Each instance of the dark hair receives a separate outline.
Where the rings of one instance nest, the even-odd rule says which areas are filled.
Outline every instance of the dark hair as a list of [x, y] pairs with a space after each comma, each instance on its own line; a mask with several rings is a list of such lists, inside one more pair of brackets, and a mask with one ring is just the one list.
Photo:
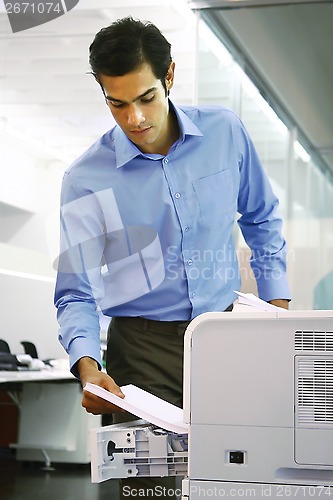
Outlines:
[[93, 73], [97, 80], [100, 74], [104, 74], [108, 76], [122, 76], [134, 70], [140, 65], [145, 62], [149, 64], [156, 78], [160, 79], [166, 91], [165, 79], [172, 60], [171, 55], [171, 45], [156, 26], [149, 22], [144, 22], [136, 20], [131, 17], [125, 17], [100, 30], [96, 35], [89, 49], [90, 53], [89, 62]]

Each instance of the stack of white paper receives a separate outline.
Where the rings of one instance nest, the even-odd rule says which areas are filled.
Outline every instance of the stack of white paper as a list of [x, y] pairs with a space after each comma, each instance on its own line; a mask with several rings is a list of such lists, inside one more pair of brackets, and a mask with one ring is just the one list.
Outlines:
[[239, 304], [247, 306], [250, 306], [252, 310], [259, 311], [281, 311], [281, 310], [285, 311], [285, 309], [278, 307], [263, 300], [251, 293], [244, 293], [234, 290], [235, 293], [239, 296], [238, 301]]
[[145, 420], [163, 429], [181, 434], [188, 433], [188, 425], [183, 422], [183, 410], [137, 387], [133, 385], [122, 386], [121, 389], [125, 396], [124, 399], [94, 384], [86, 383], [84, 390], [88, 391]]

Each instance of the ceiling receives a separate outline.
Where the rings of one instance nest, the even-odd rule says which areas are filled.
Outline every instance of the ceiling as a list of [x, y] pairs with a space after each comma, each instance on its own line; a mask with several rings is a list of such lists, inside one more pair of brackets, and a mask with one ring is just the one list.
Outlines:
[[[96, 32], [113, 21], [127, 15], [154, 22], [171, 42], [176, 66], [176, 78], [171, 97], [177, 102], [190, 105], [195, 98], [194, 80], [195, 72], [195, 16], [189, 8], [223, 3], [229, 7], [230, 1], [211, 0], [194, 2], [185, 0], [82, 0], [67, 14], [40, 26], [13, 34], [2, 0], [0, 0], [0, 131], [32, 145], [46, 157], [68, 163], [82, 152], [102, 133], [113, 125], [112, 117], [92, 76], [88, 74], [88, 48]], [[202, 11], [217, 33], [224, 32], [223, 36], [239, 53], [243, 51], [242, 64], [260, 83], [264, 83], [272, 95], [276, 95], [281, 110], [294, 117], [295, 123], [303, 129], [311, 147], [333, 171], [333, 59], [331, 54], [333, 37], [333, 2], [299, 5], [243, 8], [244, 4], [259, 3], [254, 1], [234, 0], [237, 9]], [[268, 2], [261, 0], [261, 5]]]
[[88, 57], [88, 48], [95, 34], [103, 27], [115, 20], [128, 15], [155, 23], [173, 45], [173, 56], [179, 67], [178, 76], [172, 96], [180, 102], [191, 103], [193, 91], [194, 46], [195, 20], [184, 0], [80, 0], [77, 6], [65, 15], [43, 25], [13, 34], [2, 0], [0, 2], [0, 130], [34, 146], [50, 158], [54, 157], [67, 163], [80, 154], [102, 133], [109, 129], [113, 124], [112, 117], [106, 105], [101, 93], [92, 76], [87, 74], [89, 70]]

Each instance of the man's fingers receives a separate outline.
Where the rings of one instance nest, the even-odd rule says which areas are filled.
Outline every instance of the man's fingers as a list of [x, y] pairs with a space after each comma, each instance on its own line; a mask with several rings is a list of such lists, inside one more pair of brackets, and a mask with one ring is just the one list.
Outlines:
[[124, 410], [113, 404], [87, 391], [82, 391], [84, 392], [82, 400], [82, 405], [88, 413], [97, 414], [106, 414], [116, 412], [123, 412]]

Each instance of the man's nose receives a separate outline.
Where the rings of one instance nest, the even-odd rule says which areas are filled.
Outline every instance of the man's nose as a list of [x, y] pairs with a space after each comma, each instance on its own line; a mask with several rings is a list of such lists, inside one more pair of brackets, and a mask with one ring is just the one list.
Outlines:
[[144, 115], [138, 106], [133, 105], [129, 108], [128, 115], [128, 121], [129, 125], [137, 127], [142, 123], [145, 121]]

